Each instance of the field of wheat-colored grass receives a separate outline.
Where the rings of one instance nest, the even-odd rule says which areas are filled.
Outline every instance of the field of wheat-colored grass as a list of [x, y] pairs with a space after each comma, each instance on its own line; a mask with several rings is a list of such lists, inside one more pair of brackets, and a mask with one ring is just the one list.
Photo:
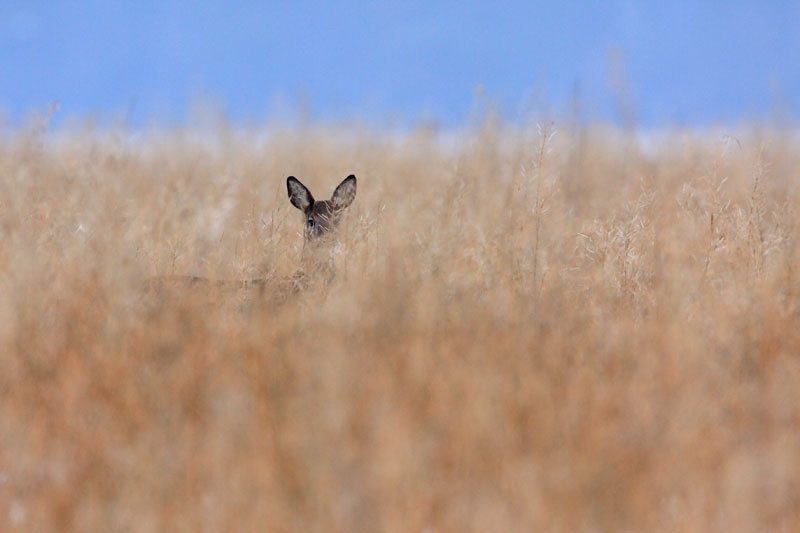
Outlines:
[[[505, 127], [489, 120], [483, 126], [448, 135], [425, 129], [397, 136], [352, 126], [168, 132], [13, 131], [0, 142], [0, 531], [795, 531], [800, 523], [800, 141], [787, 131], [748, 129], [731, 136], [677, 131], [647, 138], [604, 127]], [[358, 194], [338, 232], [338, 244], [322, 250], [335, 275], [309, 276], [297, 291], [280, 290], [303, 266], [302, 216], [287, 201], [285, 176], [296, 175], [322, 200], [349, 173], [358, 175]], [[264, 279], [259, 290], [215, 291], [200, 287], [153, 290], [149, 279], [187, 274], [222, 280]]]

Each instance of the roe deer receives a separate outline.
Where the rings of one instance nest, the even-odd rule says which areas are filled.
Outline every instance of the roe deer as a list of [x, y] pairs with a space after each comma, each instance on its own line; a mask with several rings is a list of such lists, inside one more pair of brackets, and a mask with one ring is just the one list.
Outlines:
[[307, 243], [324, 235], [337, 226], [342, 212], [353, 202], [356, 194], [357, 183], [355, 175], [351, 174], [337, 186], [330, 200], [316, 201], [310, 191], [297, 179], [293, 176], [287, 177], [287, 188], [290, 201], [295, 207], [302, 211], [305, 219], [304, 240]]
[[[356, 176], [351, 174], [336, 187], [330, 200], [315, 200], [309, 189], [293, 176], [289, 176], [286, 181], [288, 196], [291, 203], [303, 213], [304, 221], [304, 253], [309, 243], [319, 243], [327, 235], [338, 226], [343, 212], [354, 201], [357, 188]], [[263, 292], [272, 287], [277, 298], [284, 301], [288, 294], [295, 293], [302, 289], [309, 280], [309, 275], [301, 268], [296, 271], [294, 275], [279, 279], [218, 280], [195, 276], [158, 276], [149, 280], [149, 289], [159, 291], [168, 287], [201, 287], [236, 291], [241, 290], [255, 290]], [[318, 275], [324, 268], [318, 260], [311, 272]]]

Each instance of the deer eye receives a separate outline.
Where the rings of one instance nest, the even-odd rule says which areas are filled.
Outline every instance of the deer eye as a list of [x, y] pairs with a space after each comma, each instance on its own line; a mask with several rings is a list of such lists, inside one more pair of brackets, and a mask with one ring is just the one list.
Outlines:
[[314, 220], [309, 218], [307, 222], [307, 226], [308, 228], [312, 228], [315, 226], [315, 222]]

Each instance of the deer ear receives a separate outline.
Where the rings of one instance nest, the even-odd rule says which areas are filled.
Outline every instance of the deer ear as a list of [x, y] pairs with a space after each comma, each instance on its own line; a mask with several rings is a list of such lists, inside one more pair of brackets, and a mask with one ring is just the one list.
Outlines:
[[331, 200], [335, 211], [341, 210], [347, 208], [353, 201], [356, 195], [357, 185], [357, 181], [355, 175], [349, 175], [336, 187]]
[[315, 201], [310, 191], [298, 180], [293, 176], [289, 176], [287, 179], [287, 188], [290, 201], [294, 206], [304, 212], [306, 212], [311, 209]]

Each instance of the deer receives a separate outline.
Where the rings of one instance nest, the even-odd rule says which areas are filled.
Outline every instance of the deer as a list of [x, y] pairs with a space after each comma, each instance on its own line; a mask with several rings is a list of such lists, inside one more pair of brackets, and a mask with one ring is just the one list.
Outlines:
[[[303, 213], [303, 255], [311, 254], [311, 250], [319, 250], [323, 243], [329, 243], [345, 211], [354, 201], [357, 190], [357, 177], [351, 173], [335, 189], [329, 200], [316, 200], [310, 190], [300, 180], [293, 176], [287, 176], [286, 185], [290, 203]], [[200, 287], [227, 290], [263, 290], [272, 285], [279, 300], [285, 300], [288, 294], [297, 293], [305, 287], [310, 276], [303, 267], [286, 279], [277, 280], [263, 279], [225, 280], [186, 275], [158, 276], [150, 279], [148, 284], [149, 290], [159, 292], [167, 288], [182, 287]], [[318, 274], [325, 269], [325, 265], [318, 260], [304, 261], [303, 263], [315, 265], [311, 272]]]
[[309, 189], [293, 176], [287, 177], [287, 188], [290, 202], [303, 213], [305, 225], [304, 234], [304, 246], [320, 239], [338, 226], [341, 215], [345, 209], [351, 205], [355, 198], [357, 186], [356, 176], [351, 174], [336, 187], [330, 200], [316, 201]]

